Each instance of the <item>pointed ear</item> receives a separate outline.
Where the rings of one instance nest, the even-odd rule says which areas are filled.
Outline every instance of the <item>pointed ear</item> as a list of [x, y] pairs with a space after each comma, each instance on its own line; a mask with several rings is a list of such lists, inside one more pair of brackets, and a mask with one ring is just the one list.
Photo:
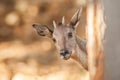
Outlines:
[[40, 36], [45, 36], [51, 38], [52, 36], [53, 31], [48, 28], [47, 26], [43, 26], [38, 24], [34, 24], [32, 25], [34, 29], [35, 28], [37, 32]]
[[70, 27], [71, 25], [74, 29], [75, 27], [78, 23], [80, 19], [81, 11], [82, 13], [82, 8], [78, 10], [73, 16], [70, 22]]

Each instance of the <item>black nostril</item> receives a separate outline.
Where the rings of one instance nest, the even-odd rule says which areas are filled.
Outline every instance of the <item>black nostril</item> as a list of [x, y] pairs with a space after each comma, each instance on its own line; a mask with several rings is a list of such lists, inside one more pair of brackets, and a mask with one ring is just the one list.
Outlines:
[[68, 51], [66, 49], [65, 54], [68, 54]]
[[62, 50], [59, 52], [61, 53], [59, 54], [64, 56], [69, 53], [67, 50]]

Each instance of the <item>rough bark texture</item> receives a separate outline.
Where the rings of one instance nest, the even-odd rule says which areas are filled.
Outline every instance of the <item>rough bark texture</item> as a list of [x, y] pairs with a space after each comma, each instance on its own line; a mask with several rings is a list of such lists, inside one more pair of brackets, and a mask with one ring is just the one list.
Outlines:
[[103, 80], [103, 66], [104, 58], [103, 60], [104, 55], [103, 48], [103, 41], [105, 29], [106, 27], [104, 21], [104, 12], [103, 7], [100, 1], [101, 0], [88, 0], [87, 9], [87, 24], [86, 31], [88, 43], [87, 44], [88, 60], [88, 65], [90, 76], [90, 80]]

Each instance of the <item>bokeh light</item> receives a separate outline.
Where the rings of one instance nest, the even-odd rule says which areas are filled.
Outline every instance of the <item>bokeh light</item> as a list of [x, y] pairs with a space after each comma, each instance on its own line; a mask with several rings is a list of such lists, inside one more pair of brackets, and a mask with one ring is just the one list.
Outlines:
[[[48, 27], [52, 30], [53, 28], [52, 21], [55, 20], [58, 22], [61, 21], [62, 16], [65, 16], [66, 23], [67, 23], [71, 20], [70, 19], [76, 10], [80, 7], [79, 4], [81, 5], [85, 2], [81, 2], [78, 0], [29, 0], [1, 0], [0, 3], [0, 80], [75, 80], [83, 79], [79, 75], [83, 73], [84, 71], [81, 73], [82, 67], [80, 71], [75, 62], [73, 61], [66, 61], [61, 59], [54, 45], [54, 44], [50, 38], [44, 38], [38, 35], [32, 26], [33, 23], [38, 23], [42, 25], [48, 25]], [[84, 34], [84, 25], [83, 25], [78, 29], [81, 30], [78, 34]], [[72, 72], [71, 69], [75, 69]], [[83, 22], [84, 24], [84, 19], [81, 23]], [[71, 76], [71, 73], [75, 73], [73, 74]]]

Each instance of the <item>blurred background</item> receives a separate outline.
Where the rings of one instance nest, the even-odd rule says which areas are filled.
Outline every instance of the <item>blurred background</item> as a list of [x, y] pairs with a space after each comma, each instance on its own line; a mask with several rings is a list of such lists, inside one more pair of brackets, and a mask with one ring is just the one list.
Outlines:
[[119, 11], [120, 3], [119, 5], [120, 1], [120, 0], [105, 0], [103, 1], [104, 3], [106, 18], [106, 22], [107, 26], [105, 38], [105, 52], [106, 50], [105, 57], [105, 68], [106, 66], [105, 71], [106, 69], [105, 73], [107, 78], [109, 78], [106, 80], [119, 80], [120, 78], [120, 41], [119, 43], [120, 39], [120, 35], [119, 37], [120, 31], [119, 32], [120, 28], [120, 9]]
[[[77, 30], [77, 33], [80, 37], [85, 38], [85, 10], [86, 0], [0, 0], [0, 80], [84, 80], [85, 71], [81, 68], [72, 60], [71, 59], [66, 61], [61, 59], [58, 54], [54, 45], [54, 44], [51, 39], [42, 37], [40, 37], [32, 27], [33, 22], [34, 23], [38, 23], [40, 24], [49, 26], [50, 29], [53, 29], [52, 21], [55, 20], [57, 23], [61, 21], [62, 16], [65, 16], [66, 22], [67, 23], [68, 23], [75, 12], [81, 7], [83, 7], [83, 11], [81, 15], [81, 18], [79, 26]], [[118, 41], [120, 40], [119, 36], [117, 36], [119, 33], [120, 17], [119, 4], [120, 0], [106, 0], [102, 2], [104, 2], [106, 17], [107, 28], [105, 38], [105, 77], [107, 77], [107, 80], [119, 80], [120, 76], [120, 70], [119, 72], [120, 62], [119, 55], [120, 49], [120, 45]]]
[[[54, 0], [0, 0], [0, 80], [75, 80], [79, 80], [84, 78], [85, 71], [81, 68], [72, 60], [71, 59], [66, 61], [61, 59], [55, 48], [54, 44], [51, 39], [42, 37], [38, 35], [34, 28], [32, 26], [33, 23], [38, 23], [42, 25], [47, 25], [51, 29], [53, 29], [52, 21], [55, 20], [57, 23], [61, 21], [62, 17], [65, 16], [66, 22], [67, 23], [68, 23], [73, 15], [82, 5], [83, 9], [86, 2], [82, 0]], [[81, 24], [78, 29], [78, 33], [81, 37], [85, 38], [85, 29], [84, 25], [85, 21], [84, 14], [85, 16], [85, 10], [84, 8], [81, 19], [82, 17], [80, 24]]]

